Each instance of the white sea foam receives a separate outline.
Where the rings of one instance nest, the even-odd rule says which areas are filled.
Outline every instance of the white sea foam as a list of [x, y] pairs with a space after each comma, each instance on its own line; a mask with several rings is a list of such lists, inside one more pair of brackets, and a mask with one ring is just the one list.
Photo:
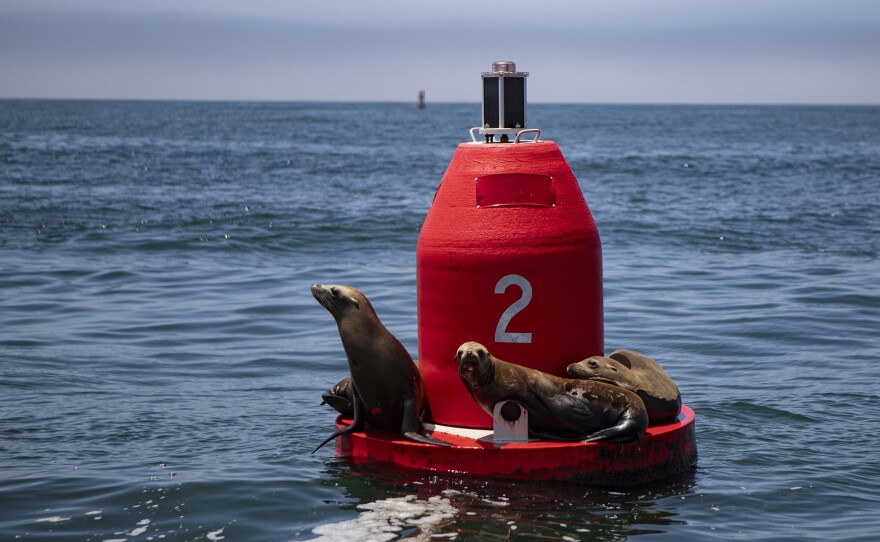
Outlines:
[[40, 518], [36, 520], [37, 522], [58, 523], [72, 519], [68, 517], [55, 516], [51, 516], [53, 517]]
[[139, 526], [131, 531], [132, 532], [126, 533], [130, 536], [138, 536], [143, 533], [147, 530], [150, 523], [150, 519], [143, 519], [136, 524]]
[[426, 500], [420, 499], [413, 495], [403, 497], [385, 499], [357, 506], [362, 512], [357, 518], [336, 523], [319, 526], [312, 530], [315, 534], [322, 535], [318, 539], [326, 542], [358, 540], [385, 541], [396, 539], [404, 528], [419, 527], [421, 535], [419, 539], [428, 540], [432, 535], [432, 531], [445, 520], [452, 517], [457, 510], [448, 499], [440, 496], [433, 496]]

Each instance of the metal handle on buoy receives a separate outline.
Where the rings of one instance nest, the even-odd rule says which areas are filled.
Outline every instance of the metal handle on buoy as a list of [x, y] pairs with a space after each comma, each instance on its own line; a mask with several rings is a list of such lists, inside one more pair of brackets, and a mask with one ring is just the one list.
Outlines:
[[[533, 128], [518, 131], [514, 139], [513, 143], [520, 143], [520, 140], [523, 135], [533, 133], [535, 134], [535, 138], [532, 140], [524, 141], [527, 142], [532, 142], [530, 143], [538, 142], [540, 137], [541, 132], [540, 129]], [[477, 138], [477, 133], [481, 131], [480, 127], [474, 127], [469, 130], [469, 132], [472, 142], [476, 143], [479, 142]]]
[[541, 133], [539, 129], [525, 129], [527, 130], [522, 130], [517, 133], [514, 142], [515, 144], [520, 142], [520, 139], [522, 135], [530, 133], [536, 133], [534, 140], [531, 142], [537, 142], [539, 139]]

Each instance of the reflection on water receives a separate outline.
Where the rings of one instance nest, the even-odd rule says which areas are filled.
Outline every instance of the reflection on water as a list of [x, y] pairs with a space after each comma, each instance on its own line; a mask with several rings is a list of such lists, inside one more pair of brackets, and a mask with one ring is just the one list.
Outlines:
[[617, 489], [591, 487], [568, 482], [547, 482], [459, 477], [400, 470], [385, 466], [348, 463], [342, 459], [325, 461], [325, 485], [344, 487], [347, 500], [336, 504], [358, 514], [355, 518], [318, 527], [313, 531], [324, 540], [361, 539], [368, 535], [377, 540], [392, 540], [398, 537], [474, 539], [543, 538], [555, 540], [622, 539], [632, 535], [669, 532], [663, 527], [684, 524], [670, 499], [687, 498], [695, 484], [696, 470], [692, 469], [680, 475], [640, 487]]
[[[392, 540], [400, 536], [415, 534], [420, 538], [431, 537], [444, 537], [443, 533], [438, 534], [439, 529], [449, 523], [457, 511], [445, 494], [453, 492], [444, 491], [444, 496], [433, 496], [424, 501], [412, 495], [382, 499], [356, 506], [362, 512], [354, 519], [322, 525], [315, 528], [313, 532], [320, 535], [319, 540], [326, 541], [375, 540]], [[450, 536], [456, 536], [453, 531]]]

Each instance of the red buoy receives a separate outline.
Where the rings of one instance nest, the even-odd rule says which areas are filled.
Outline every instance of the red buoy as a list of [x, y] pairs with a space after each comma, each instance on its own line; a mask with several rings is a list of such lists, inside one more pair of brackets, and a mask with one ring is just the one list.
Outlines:
[[[463, 343], [476, 340], [500, 359], [563, 377], [567, 365], [603, 353], [602, 253], [598, 231], [578, 183], [555, 142], [540, 140], [540, 131], [526, 128], [525, 73], [516, 71], [513, 62], [495, 62], [492, 72], [483, 74], [483, 125], [471, 130], [471, 142], [459, 144], [438, 189], [419, 236], [416, 259], [419, 366], [427, 391], [432, 420], [424, 420], [426, 430], [452, 446], [437, 446], [406, 440], [397, 432], [363, 431], [351, 432], [337, 438], [337, 454], [358, 461], [389, 462], [397, 466], [437, 472], [536, 479], [565, 479], [604, 485], [624, 485], [650, 482], [690, 468], [697, 460], [694, 412], [683, 404], [679, 416], [661, 425], [649, 426], [640, 441], [622, 443], [545, 441], [529, 437], [528, 412], [514, 402], [498, 401], [494, 419], [479, 407], [460, 380], [455, 354]], [[526, 133], [537, 133], [532, 140], [520, 141]], [[352, 422], [338, 418], [337, 429]], [[477, 133], [486, 139], [477, 143]]]
[[556, 144], [547, 140], [512, 143], [460, 143], [442, 180], [420, 234], [416, 254], [419, 366], [426, 385], [434, 422], [446, 425], [485, 428], [492, 427], [492, 419], [476, 405], [460, 380], [454, 356], [459, 346], [468, 341], [480, 342], [501, 359], [564, 377], [566, 365], [603, 352], [602, 260], [599, 233], [575, 177]]
[[[538, 480], [566, 480], [600, 486], [625, 486], [643, 484], [683, 472], [693, 466], [697, 460], [694, 412], [684, 405], [678, 417], [662, 425], [648, 427], [641, 443], [634, 441], [626, 443], [538, 441], [499, 444], [493, 441], [490, 430], [461, 430], [440, 426], [433, 427], [433, 436], [451, 443], [453, 447], [439, 447], [411, 441], [394, 432], [354, 432], [337, 439], [337, 454], [356, 462], [388, 462], [403, 468], [473, 476]], [[346, 426], [351, 422], [340, 417], [337, 422], [337, 429]]]

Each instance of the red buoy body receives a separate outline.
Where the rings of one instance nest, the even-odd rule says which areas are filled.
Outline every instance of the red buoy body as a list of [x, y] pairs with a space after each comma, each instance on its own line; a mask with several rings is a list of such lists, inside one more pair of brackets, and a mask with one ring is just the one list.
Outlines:
[[[451, 429], [437, 426], [431, 434], [436, 438], [451, 443], [452, 447], [435, 446], [414, 442], [395, 432], [353, 432], [336, 439], [337, 455], [347, 457], [354, 462], [388, 462], [400, 467], [441, 473], [485, 477], [514, 478], [533, 480], [566, 480], [601, 486], [626, 486], [647, 483], [688, 470], [697, 462], [694, 412], [683, 404], [680, 415], [666, 424], [648, 427], [640, 443], [634, 440], [626, 443], [539, 441], [498, 444], [493, 442], [492, 437], [466, 436], [445, 432]], [[337, 429], [348, 426], [352, 421], [341, 417], [337, 421]]]
[[460, 380], [454, 356], [460, 344], [469, 341], [481, 342], [498, 358], [564, 377], [566, 365], [603, 352], [602, 256], [598, 231], [576, 179], [556, 144], [549, 141], [517, 143], [460, 143], [442, 180], [420, 234], [416, 253], [419, 366], [427, 388], [433, 422], [459, 427], [492, 428], [492, 420], [471, 397]]

